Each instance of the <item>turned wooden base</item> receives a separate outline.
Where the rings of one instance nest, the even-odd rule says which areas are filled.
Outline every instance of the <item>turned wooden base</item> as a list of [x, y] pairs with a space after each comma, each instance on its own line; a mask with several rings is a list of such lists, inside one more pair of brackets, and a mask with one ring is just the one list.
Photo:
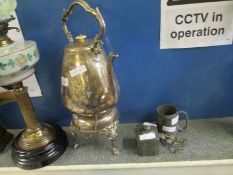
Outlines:
[[64, 152], [66, 149], [68, 144], [68, 140], [66, 134], [62, 129], [60, 126], [56, 125], [54, 126], [53, 126], [55, 130], [55, 135], [53, 139], [46, 145], [42, 147], [35, 149], [27, 150], [23, 150], [19, 145], [19, 141], [18, 143], [21, 134], [23, 134], [23, 132], [20, 133], [14, 140], [12, 147], [12, 158], [15, 163], [19, 168], [26, 169], [31, 170], [29, 169], [34, 169], [43, 167], [53, 162], [59, 158]]

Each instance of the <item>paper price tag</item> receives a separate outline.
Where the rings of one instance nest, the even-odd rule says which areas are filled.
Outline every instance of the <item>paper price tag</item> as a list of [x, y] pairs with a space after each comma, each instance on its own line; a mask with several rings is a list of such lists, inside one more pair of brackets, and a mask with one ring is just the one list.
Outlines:
[[64, 77], [61, 77], [61, 81], [62, 85], [68, 87], [68, 79]]
[[144, 122], [143, 125], [150, 126], [158, 127], [157, 126], [157, 125], [152, 123]]
[[69, 71], [72, 78], [73, 77], [74, 77], [82, 73], [87, 71], [87, 69], [85, 65], [81, 65]]
[[176, 127], [171, 127], [163, 126], [162, 129], [164, 131], [171, 132], [175, 132], [177, 127], [175, 126]]
[[139, 136], [139, 139], [142, 140], [149, 140], [157, 138], [156, 137], [155, 133], [146, 133], [148, 134], [143, 134]]
[[176, 117], [171, 120], [171, 125], [173, 125], [177, 124], [179, 119], [179, 115], [176, 116]]

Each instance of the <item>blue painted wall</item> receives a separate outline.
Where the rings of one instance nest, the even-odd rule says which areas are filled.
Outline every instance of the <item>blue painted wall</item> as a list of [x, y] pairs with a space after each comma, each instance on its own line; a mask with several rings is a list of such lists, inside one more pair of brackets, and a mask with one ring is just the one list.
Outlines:
[[[192, 119], [229, 116], [233, 115], [233, 45], [204, 48], [181, 49], [167, 50], [160, 50], [159, 46], [160, 18], [160, 0], [89, 0], [88, 2], [93, 6], [99, 7], [105, 19], [107, 26], [107, 30], [105, 41], [108, 41], [107, 47], [119, 53], [120, 56], [115, 63], [115, 71], [117, 75], [121, 89], [121, 96], [119, 102], [119, 108], [121, 113], [120, 122], [128, 122], [153, 121], [155, 117], [155, 107], [160, 104], [165, 103], [169, 103], [176, 104], [179, 108], [187, 111]], [[38, 113], [40, 120], [58, 123], [62, 125], [68, 125], [72, 115], [65, 109], [61, 101], [60, 92], [60, 74], [64, 47], [68, 42], [62, 30], [61, 21], [62, 9], [67, 7], [71, 0], [20, 0], [18, 4], [17, 12], [25, 38], [37, 41], [41, 55], [41, 59], [36, 68], [36, 73], [43, 92], [44, 97], [33, 98], [33, 102]], [[80, 9], [71, 16], [69, 25], [74, 34], [85, 33], [92, 37], [99, 30], [94, 19]], [[0, 106], [0, 123], [6, 127], [16, 128], [21, 127], [25, 127], [16, 103], [8, 105]]]

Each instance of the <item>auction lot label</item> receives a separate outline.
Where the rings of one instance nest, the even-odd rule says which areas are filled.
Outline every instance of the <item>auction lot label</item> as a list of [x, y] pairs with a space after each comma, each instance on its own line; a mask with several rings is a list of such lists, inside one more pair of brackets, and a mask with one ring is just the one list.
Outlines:
[[233, 0], [161, 0], [161, 19], [160, 42], [160, 49], [173, 48], [180, 48], [203, 47], [221, 45], [225, 45], [232, 44], [233, 38]]

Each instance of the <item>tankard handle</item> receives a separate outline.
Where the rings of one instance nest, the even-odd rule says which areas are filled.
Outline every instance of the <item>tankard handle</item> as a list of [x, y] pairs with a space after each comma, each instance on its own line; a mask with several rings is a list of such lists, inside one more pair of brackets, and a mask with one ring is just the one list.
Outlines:
[[183, 114], [185, 117], [185, 125], [182, 127], [180, 127], [179, 123], [178, 126], [178, 131], [180, 132], [186, 129], [187, 129], [188, 125], [188, 121], [189, 117], [187, 113], [188, 112], [183, 111], [179, 111], [179, 114]]
[[67, 27], [68, 16], [73, 13], [74, 8], [78, 7], [79, 6], [83, 7], [88, 13], [96, 17], [96, 20], [99, 22], [100, 26], [100, 33], [95, 36], [95, 40], [97, 41], [101, 40], [105, 32], [106, 27], [105, 24], [104, 20], [98, 8], [94, 9], [90, 7], [88, 3], [87, 3], [83, 0], [78, 0], [74, 2], [67, 8], [69, 9], [64, 9], [62, 17], [62, 23], [63, 29], [67, 37], [70, 42], [74, 42], [74, 40], [71, 33], [69, 31]]

